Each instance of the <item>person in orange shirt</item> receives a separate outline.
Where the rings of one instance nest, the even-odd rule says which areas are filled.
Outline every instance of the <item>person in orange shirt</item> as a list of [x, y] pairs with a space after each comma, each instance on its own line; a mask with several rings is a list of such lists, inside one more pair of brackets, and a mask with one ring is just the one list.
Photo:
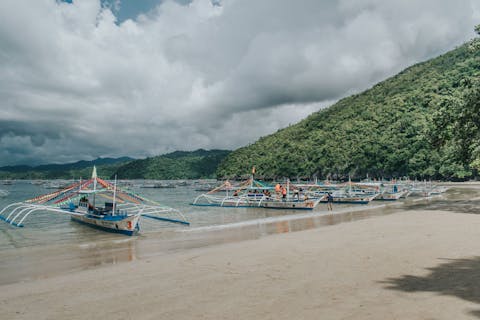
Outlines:
[[275, 187], [275, 192], [277, 200], [280, 198], [281, 190], [282, 192], [282, 187], [281, 185], [277, 183]]

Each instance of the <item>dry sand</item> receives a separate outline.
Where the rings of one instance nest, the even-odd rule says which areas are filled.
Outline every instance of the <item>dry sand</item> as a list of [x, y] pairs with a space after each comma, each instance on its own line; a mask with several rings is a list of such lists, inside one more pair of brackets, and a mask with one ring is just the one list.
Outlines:
[[139, 261], [77, 272], [72, 274], [0, 286], [0, 319], [301, 319], [475, 319], [480, 317], [480, 215], [435, 211], [409, 211], [389, 215], [299, 232], [269, 236], [261, 239], [195, 249]]

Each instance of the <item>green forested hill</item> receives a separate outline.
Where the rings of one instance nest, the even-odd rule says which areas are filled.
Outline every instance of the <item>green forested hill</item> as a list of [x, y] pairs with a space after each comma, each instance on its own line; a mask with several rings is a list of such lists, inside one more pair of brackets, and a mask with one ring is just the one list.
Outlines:
[[201, 149], [191, 152], [177, 151], [172, 153], [154, 157], [130, 162], [117, 169], [118, 179], [185, 179], [208, 178], [215, 177], [215, 171], [222, 160], [228, 155], [230, 151], [220, 150], [212, 150], [208, 151]]
[[217, 173], [219, 177], [230, 177], [248, 174], [252, 166], [256, 166], [257, 174], [266, 177], [306, 177], [316, 175], [320, 177], [332, 176], [341, 178], [350, 175], [355, 178], [366, 177], [399, 177], [406, 176], [424, 178], [463, 179], [473, 175], [480, 161], [478, 105], [478, 81], [480, 74], [480, 49], [474, 47], [472, 42], [434, 59], [415, 65], [361, 93], [341, 100], [329, 108], [315, 113], [299, 123], [262, 138], [255, 143], [232, 152], [219, 166]]

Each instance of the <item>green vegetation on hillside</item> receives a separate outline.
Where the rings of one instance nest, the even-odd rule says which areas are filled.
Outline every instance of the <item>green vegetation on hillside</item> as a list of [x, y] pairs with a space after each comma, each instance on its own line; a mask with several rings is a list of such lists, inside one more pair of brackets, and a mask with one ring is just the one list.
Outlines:
[[220, 162], [231, 152], [223, 150], [214, 150], [208, 151], [200, 149], [192, 152], [177, 151], [169, 154], [140, 160], [136, 160], [118, 168], [117, 173], [119, 179], [187, 179], [210, 178], [215, 177], [215, 172]]
[[430, 61], [417, 64], [361, 93], [341, 100], [331, 107], [313, 114], [299, 123], [262, 138], [255, 143], [232, 152], [219, 166], [217, 173], [220, 177], [238, 177], [249, 173], [252, 166], [256, 166], [258, 174], [267, 178], [282, 177], [324, 177], [344, 178], [349, 175], [354, 178], [369, 177], [401, 177], [405, 176], [421, 178], [464, 179], [475, 175], [480, 166], [480, 136], [479, 101], [480, 51], [475, 40]]

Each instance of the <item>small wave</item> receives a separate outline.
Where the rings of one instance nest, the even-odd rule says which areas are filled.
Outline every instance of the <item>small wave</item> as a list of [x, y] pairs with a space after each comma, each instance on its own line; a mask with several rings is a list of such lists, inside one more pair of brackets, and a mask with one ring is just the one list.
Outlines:
[[[289, 221], [301, 220], [311, 218], [322, 217], [330, 215], [336, 215], [355, 212], [379, 209], [394, 205], [396, 205], [392, 203], [388, 204], [384, 204], [374, 205], [366, 207], [360, 207], [354, 208], [350, 207], [337, 210], [331, 212], [323, 210], [309, 213], [299, 214], [295, 214], [263, 218], [245, 221], [230, 223], [226, 224], [214, 225], [190, 228], [182, 229], [176, 231], [178, 232], [197, 232], [206, 231], [221, 230], [239, 228], [248, 226], [252, 226], [282, 222]], [[397, 203], [397, 205], [401, 205], [401, 203]]]
[[117, 239], [112, 241], [113, 243], [118, 244], [131, 242], [134, 239], [130, 238], [127, 238], [123, 239]]
[[82, 249], [88, 249], [95, 248], [97, 246], [96, 243], [86, 243], [82, 244], [79, 244], [78, 247]]

